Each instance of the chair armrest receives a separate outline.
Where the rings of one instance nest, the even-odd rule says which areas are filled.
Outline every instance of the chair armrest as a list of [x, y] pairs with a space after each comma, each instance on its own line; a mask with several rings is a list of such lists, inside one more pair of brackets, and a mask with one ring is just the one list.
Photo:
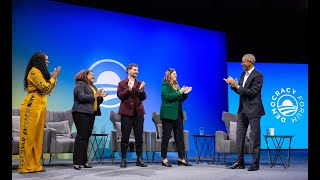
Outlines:
[[44, 128], [43, 141], [43, 146], [42, 153], [48, 153], [50, 149], [51, 141], [51, 136], [50, 132], [51, 134], [51, 129], [47, 128]]
[[49, 137], [50, 141], [50, 146], [49, 151], [50, 153], [54, 153], [56, 148], [57, 134], [57, 130], [53, 128], [46, 128], [50, 130], [50, 139]]
[[146, 146], [146, 150], [147, 152], [150, 151], [150, 131], [146, 130], [144, 130], [144, 143]]
[[215, 132], [215, 139], [216, 143], [217, 141], [226, 140], [228, 139], [228, 137], [226, 133], [222, 131], [219, 130]]
[[151, 131], [151, 152], [156, 152], [156, 141], [157, 135], [156, 131], [152, 130], [154, 131]]
[[12, 140], [13, 138], [14, 137], [20, 137], [20, 130], [12, 129]]
[[77, 135], [77, 132], [73, 132], [72, 134], [71, 132], [71, 138], [75, 139]]
[[188, 130], [184, 130], [183, 132], [184, 140], [185, 148], [185, 152], [188, 152], [189, 148], [189, 131]]
[[117, 151], [117, 138], [118, 140], [117, 134], [117, 130], [113, 129], [111, 130], [110, 139], [110, 150], [113, 152]]

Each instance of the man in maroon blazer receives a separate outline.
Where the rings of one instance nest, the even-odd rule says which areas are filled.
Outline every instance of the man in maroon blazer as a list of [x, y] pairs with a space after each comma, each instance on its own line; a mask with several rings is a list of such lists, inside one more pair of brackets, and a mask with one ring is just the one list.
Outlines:
[[126, 68], [127, 74], [128, 72], [128, 77], [118, 83], [117, 94], [118, 97], [121, 101], [118, 113], [121, 117], [121, 130], [122, 134], [121, 139], [121, 145], [122, 161], [120, 167], [124, 168], [127, 167], [126, 159], [126, 155], [129, 143], [129, 138], [132, 127], [134, 131], [137, 160], [136, 165], [142, 167], [147, 167], [147, 164], [143, 161], [142, 154], [142, 148], [143, 140], [142, 136], [143, 132], [144, 118], [145, 111], [142, 103], [146, 98], [146, 94], [144, 89], [145, 85], [144, 81], [141, 82], [136, 79], [138, 74], [138, 64], [129, 64]]

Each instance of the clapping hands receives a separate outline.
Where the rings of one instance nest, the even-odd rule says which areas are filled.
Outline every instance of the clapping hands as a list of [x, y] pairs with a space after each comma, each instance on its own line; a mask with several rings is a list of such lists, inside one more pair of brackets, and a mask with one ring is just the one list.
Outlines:
[[145, 82], [143, 80], [140, 85], [139, 90], [141, 93], [143, 91], [145, 86]]
[[58, 68], [54, 68], [54, 72], [52, 73], [51, 74], [52, 78], [56, 79], [60, 73], [61, 67], [61, 66], [56, 67]]
[[129, 80], [128, 85], [129, 91], [132, 91], [133, 87], [133, 85]]
[[105, 97], [109, 94], [105, 92], [104, 89], [99, 89], [95, 95], [95, 97]]
[[192, 91], [192, 87], [190, 86], [183, 86], [181, 89], [181, 91], [185, 94], [190, 93], [188, 92]]
[[223, 79], [226, 83], [230, 84], [234, 87], [237, 88], [239, 86], [238, 83], [237, 79], [238, 78], [234, 79], [230, 76], [227, 78], [223, 78]]

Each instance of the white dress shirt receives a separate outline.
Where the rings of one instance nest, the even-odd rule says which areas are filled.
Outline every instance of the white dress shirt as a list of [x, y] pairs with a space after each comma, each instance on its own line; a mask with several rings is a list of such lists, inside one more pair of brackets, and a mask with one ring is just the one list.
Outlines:
[[252, 71], [253, 71], [254, 67], [248, 71], [246, 71], [246, 73], [244, 77], [244, 80], [242, 86], [243, 88], [245, 84], [247, 79]]

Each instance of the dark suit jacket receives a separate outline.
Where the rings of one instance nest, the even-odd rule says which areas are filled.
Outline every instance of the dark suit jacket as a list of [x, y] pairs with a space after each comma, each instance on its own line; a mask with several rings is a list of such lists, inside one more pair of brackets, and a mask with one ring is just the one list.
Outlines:
[[243, 87], [241, 86], [244, 79], [245, 73], [244, 71], [241, 75], [239, 86], [240, 85], [239, 89], [235, 88], [231, 86], [231, 89], [235, 91], [236, 93], [240, 95], [240, 101], [239, 105], [238, 112], [239, 113], [243, 112], [248, 118], [256, 117], [260, 117], [265, 114], [264, 108], [262, 102], [261, 95], [261, 91], [263, 83], [263, 76], [260, 72], [255, 69], [250, 73], [250, 74], [246, 81], [245, 86]]
[[130, 93], [128, 83], [129, 79], [127, 78], [118, 83], [117, 94], [118, 97], [121, 101], [118, 113], [120, 115], [133, 116], [134, 108], [135, 105], [137, 110], [138, 115], [143, 115], [145, 114], [145, 110], [143, 105], [142, 102], [146, 99], [146, 95], [145, 91], [139, 92], [139, 88], [141, 84], [141, 82], [136, 79], [134, 85], [134, 86], [131, 92]]
[[[160, 110], [160, 119], [166, 119], [177, 120], [178, 118], [178, 109], [179, 103], [181, 103], [187, 99], [188, 95], [189, 94], [180, 94], [180, 92], [173, 89], [170, 84], [169, 82], [164, 81], [163, 83], [162, 81], [161, 92], [161, 96], [162, 102]], [[183, 108], [182, 111], [183, 113]]]
[[[102, 97], [98, 97], [97, 99], [98, 107], [96, 112], [94, 112], [94, 93], [92, 89], [89, 84], [88, 84], [83, 81], [77, 81], [74, 88], [74, 103], [72, 108], [72, 112], [76, 112], [87, 113], [91, 114], [94, 113], [99, 116], [101, 115], [101, 113], [99, 105], [103, 102], [103, 98]], [[97, 88], [94, 86], [93, 86], [96, 90], [97, 92]]]

